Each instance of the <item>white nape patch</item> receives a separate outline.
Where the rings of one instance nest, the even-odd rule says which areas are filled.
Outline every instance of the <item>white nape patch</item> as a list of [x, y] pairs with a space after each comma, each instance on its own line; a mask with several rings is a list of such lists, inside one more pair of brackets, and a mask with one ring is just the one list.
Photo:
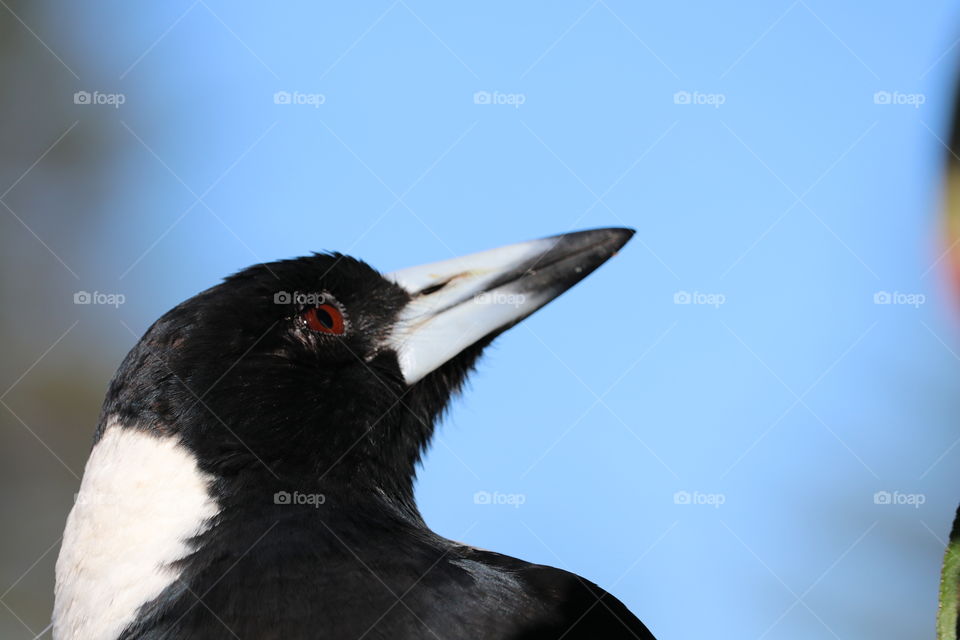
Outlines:
[[177, 578], [179, 573], [169, 565], [193, 551], [186, 541], [207, 528], [219, 509], [208, 491], [212, 478], [199, 470], [194, 455], [174, 438], [157, 436], [137, 429], [123, 427], [112, 417], [88, 460], [76, 502], [68, 517], [56, 569], [53, 638], [65, 640], [114, 640], [135, 617], [139, 608], [156, 597]]

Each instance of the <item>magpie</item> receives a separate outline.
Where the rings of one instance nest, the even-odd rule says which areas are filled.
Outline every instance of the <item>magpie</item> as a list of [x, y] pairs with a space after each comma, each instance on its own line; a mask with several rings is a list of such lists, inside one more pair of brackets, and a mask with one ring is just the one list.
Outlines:
[[654, 638], [644, 625], [616, 598], [580, 576], [445, 539], [428, 529], [414, 501], [414, 476], [438, 419], [492, 339], [570, 288], [617, 252], [635, 232], [622, 228], [602, 228], [559, 235], [384, 274], [351, 256], [329, 253], [254, 265], [176, 306], [154, 323], [126, 356], [109, 385], [81, 485], [67, 522], [56, 568], [53, 637], [59, 640], [302, 639], [518, 639]]

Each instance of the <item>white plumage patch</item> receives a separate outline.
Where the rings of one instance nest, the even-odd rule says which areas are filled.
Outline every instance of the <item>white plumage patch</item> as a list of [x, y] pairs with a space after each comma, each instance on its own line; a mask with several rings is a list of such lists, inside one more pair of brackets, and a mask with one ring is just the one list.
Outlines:
[[194, 456], [173, 437], [162, 437], [137, 429], [122, 427], [112, 418], [88, 459], [76, 502], [68, 518], [57, 564], [53, 638], [65, 640], [113, 640], [134, 619], [139, 608], [156, 597], [179, 576], [170, 564], [192, 552], [187, 540], [205, 529], [219, 509], [209, 492], [211, 477], [199, 470]]

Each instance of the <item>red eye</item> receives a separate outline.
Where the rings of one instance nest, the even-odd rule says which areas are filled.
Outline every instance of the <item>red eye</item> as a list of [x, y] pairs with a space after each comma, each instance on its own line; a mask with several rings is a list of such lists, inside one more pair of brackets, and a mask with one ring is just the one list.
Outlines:
[[329, 304], [325, 304], [310, 308], [303, 312], [302, 316], [306, 322], [309, 329], [316, 332], [334, 335], [342, 335], [345, 331], [343, 315], [337, 307]]

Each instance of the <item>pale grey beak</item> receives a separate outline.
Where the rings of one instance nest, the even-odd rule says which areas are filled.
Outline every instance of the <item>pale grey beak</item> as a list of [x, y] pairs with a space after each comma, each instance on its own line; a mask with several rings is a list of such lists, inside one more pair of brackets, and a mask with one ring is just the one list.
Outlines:
[[409, 292], [413, 298], [400, 314], [388, 344], [397, 354], [406, 383], [413, 384], [482, 338], [509, 328], [570, 288], [615, 254], [634, 234], [634, 230], [623, 228], [603, 228], [564, 234], [498, 248], [438, 262], [402, 269], [386, 276]]

